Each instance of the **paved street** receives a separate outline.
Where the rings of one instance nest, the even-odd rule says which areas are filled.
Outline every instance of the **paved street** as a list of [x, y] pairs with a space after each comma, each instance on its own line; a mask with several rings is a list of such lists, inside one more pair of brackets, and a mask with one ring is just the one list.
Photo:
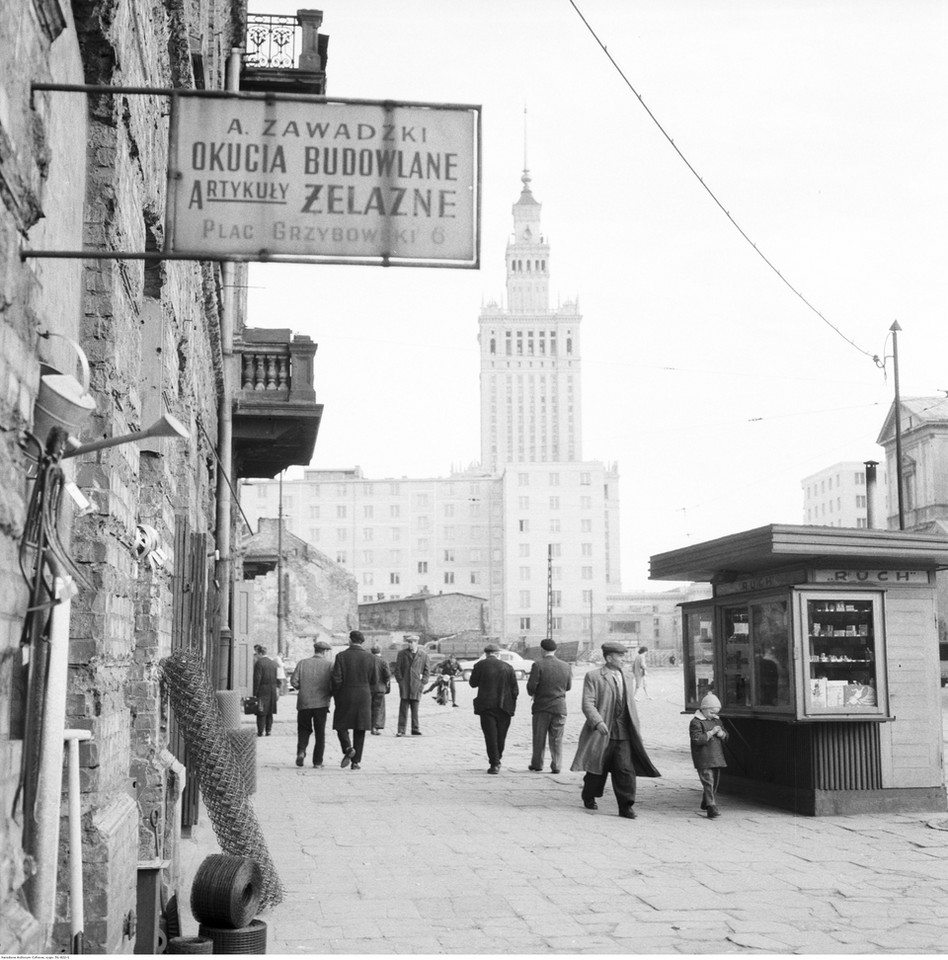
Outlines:
[[[639, 703], [644, 739], [663, 779], [640, 779], [636, 821], [619, 819], [609, 787], [598, 811], [585, 811], [579, 797], [581, 774], [567, 772], [581, 724], [579, 703], [583, 672], [577, 668], [569, 703], [564, 773], [530, 773], [530, 702], [521, 683], [521, 707], [513, 721], [500, 776], [490, 776], [469, 687], [459, 683], [459, 710], [422, 701], [423, 737], [395, 738], [396, 693], [388, 699], [388, 726], [381, 737], [367, 736], [362, 770], [340, 769], [338, 741], [329, 739], [325, 769], [295, 767], [295, 698], [282, 698], [272, 737], [258, 740], [258, 790], [254, 802], [288, 897], [266, 915], [269, 953], [419, 954], [656, 953], [942, 953], [948, 931], [948, 831], [930, 826], [948, 825], [948, 814], [868, 815], [816, 819], [722, 798], [722, 818], [713, 822], [699, 814], [700, 791], [689, 755], [679, 669], [653, 670], [649, 682], [654, 699]], [[204, 813], [189, 855], [194, 868], [207, 853], [219, 852]], [[185, 914], [182, 932], [196, 935], [197, 925]]]

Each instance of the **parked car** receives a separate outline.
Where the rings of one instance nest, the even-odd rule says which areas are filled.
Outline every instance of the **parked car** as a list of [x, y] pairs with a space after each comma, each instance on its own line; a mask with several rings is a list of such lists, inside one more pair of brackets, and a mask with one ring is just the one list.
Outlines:
[[[499, 659], [510, 664], [514, 669], [517, 679], [522, 680], [529, 677], [534, 661], [524, 659], [513, 651], [501, 650], [497, 655]], [[462, 671], [461, 675], [464, 680], [469, 680], [475, 663], [485, 658], [486, 654], [475, 660], [459, 661]]]

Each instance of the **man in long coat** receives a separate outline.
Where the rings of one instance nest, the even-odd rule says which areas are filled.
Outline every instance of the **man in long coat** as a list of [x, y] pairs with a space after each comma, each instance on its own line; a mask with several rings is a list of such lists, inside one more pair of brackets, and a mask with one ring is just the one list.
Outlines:
[[516, 701], [519, 691], [515, 672], [512, 666], [498, 659], [499, 647], [489, 643], [485, 648], [485, 657], [474, 665], [469, 682], [478, 692], [473, 701], [474, 713], [479, 716], [489, 762], [488, 774], [498, 774], [504, 750], [507, 733], [516, 708]]
[[396, 736], [405, 736], [409, 711], [411, 715], [411, 735], [421, 735], [419, 719], [419, 702], [429, 675], [429, 669], [427, 653], [418, 647], [418, 638], [408, 637], [408, 645], [397, 654], [394, 673], [399, 688], [400, 700]]
[[276, 712], [279, 695], [279, 685], [276, 663], [266, 656], [266, 648], [257, 644], [253, 669], [252, 693], [257, 699], [256, 724], [258, 737], [271, 735], [273, 717]]
[[635, 819], [636, 775], [654, 777], [662, 776], [651, 762], [642, 743], [634, 696], [635, 682], [632, 672], [622, 664], [628, 651], [622, 643], [606, 642], [601, 647], [605, 660], [603, 667], [589, 671], [584, 680], [582, 708], [586, 721], [580, 735], [576, 754], [571, 766], [572, 771], [586, 771], [581, 799], [587, 809], [598, 809], [597, 799], [603, 796], [606, 779], [610, 774], [620, 817]]
[[364, 636], [359, 630], [352, 630], [349, 635], [350, 646], [336, 656], [332, 674], [332, 687], [335, 706], [333, 717], [333, 728], [337, 733], [343, 753], [341, 764], [343, 768], [350, 765], [353, 770], [360, 769], [366, 732], [371, 727], [372, 705], [372, 688], [378, 681], [378, 661], [370, 652], [364, 649]]

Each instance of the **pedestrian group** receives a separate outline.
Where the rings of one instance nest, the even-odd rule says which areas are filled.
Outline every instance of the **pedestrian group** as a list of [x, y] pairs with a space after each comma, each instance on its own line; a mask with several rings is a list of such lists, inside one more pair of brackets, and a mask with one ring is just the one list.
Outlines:
[[[386, 724], [385, 703], [393, 675], [400, 693], [396, 736], [420, 736], [419, 702], [431, 673], [427, 654], [412, 637], [398, 654], [391, 674], [378, 645], [367, 651], [363, 634], [356, 629], [349, 633], [349, 646], [330, 661], [331, 644], [316, 639], [313, 656], [299, 661], [289, 682], [297, 692], [297, 766], [304, 766], [311, 734], [313, 738], [312, 766], [317, 769], [324, 767], [325, 728], [331, 701], [335, 703], [332, 725], [342, 750], [342, 768], [361, 769], [366, 731], [379, 736]], [[581, 704], [585, 720], [570, 770], [584, 773], [581, 796], [585, 809], [596, 810], [610, 778], [620, 818], [635, 819], [636, 777], [660, 777], [642, 742], [636, 702], [639, 689], [651, 700], [646, 683], [646, 647], [640, 647], [631, 666], [626, 665], [627, 648], [619, 642], [602, 643], [603, 665], [585, 673]], [[532, 698], [532, 755], [528, 770], [542, 773], [547, 747], [550, 755], [550, 773], [560, 773], [566, 714], [566, 695], [572, 685], [572, 667], [556, 657], [556, 642], [549, 638], [541, 641], [542, 657], [532, 665], [526, 691]], [[472, 706], [481, 726], [491, 775], [499, 775], [509, 728], [520, 690], [513, 667], [499, 658], [500, 647], [490, 642], [470, 673], [470, 686], [476, 691]], [[688, 728], [692, 757], [702, 789], [701, 808], [711, 820], [720, 816], [716, 796], [721, 769], [726, 766], [723, 747], [728, 735], [719, 718], [720, 702], [713, 694], [706, 695]], [[276, 665], [261, 646], [255, 648], [254, 681], [258, 736], [270, 735], [280, 686]], [[452, 705], [456, 707], [455, 679], [461, 672], [460, 664], [451, 656], [439, 666], [439, 680], [449, 686]]]

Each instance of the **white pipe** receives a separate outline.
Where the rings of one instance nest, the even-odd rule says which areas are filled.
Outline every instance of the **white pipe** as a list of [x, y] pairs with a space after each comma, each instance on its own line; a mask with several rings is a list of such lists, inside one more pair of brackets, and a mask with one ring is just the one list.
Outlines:
[[90, 740], [92, 736], [91, 731], [79, 729], [69, 729], [64, 731], [64, 738], [69, 745], [69, 777], [68, 781], [70, 898], [71, 952], [80, 955], [83, 951], [82, 937], [84, 930], [84, 911], [83, 892], [80, 788], [79, 747], [80, 742]]
[[48, 672], [45, 690], [42, 732], [36, 800], [34, 805], [35, 839], [33, 853], [35, 869], [32, 885], [31, 905], [34, 916], [43, 929], [45, 942], [49, 942], [55, 917], [56, 886], [60, 823], [68, 664], [68, 652], [71, 599], [78, 590], [69, 576], [55, 576], [53, 584], [53, 596], [56, 601], [50, 616]]

